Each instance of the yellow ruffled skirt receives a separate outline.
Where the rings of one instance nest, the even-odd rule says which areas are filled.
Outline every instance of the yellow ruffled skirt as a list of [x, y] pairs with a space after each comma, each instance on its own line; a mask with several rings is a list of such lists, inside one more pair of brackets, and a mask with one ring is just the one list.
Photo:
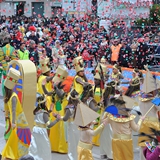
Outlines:
[[133, 160], [134, 158], [133, 150], [133, 146], [132, 139], [126, 139], [128, 138], [121, 139], [117, 139], [119, 138], [115, 139], [113, 137], [112, 141], [112, 145], [113, 157], [114, 160]]
[[77, 147], [78, 159], [79, 160], [94, 160], [92, 154], [92, 145], [90, 144], [84, 143], [79, 141], [79, 143]]
[[[140, 132], [138, 133], [143, 132], [146, 134], [150, 134], [149, 135], [153, 133], [150, 131], [150, 127], [156, 129], [156, 130], [160, 130], [160, 125], [158, 121], [158, 118], [154, 117], [146, 117], [144, 121], [142, 123], [141, 127], [139, 131]], [[143, 143], [148, 141], [148, 138], [146, 137], [139, 137], [138, 140], [138, 145], [142, 147], [145, 147], [146, 146], [145, 143]], [[144, 141], [144, 142], [140, 142], [143, 141]]]

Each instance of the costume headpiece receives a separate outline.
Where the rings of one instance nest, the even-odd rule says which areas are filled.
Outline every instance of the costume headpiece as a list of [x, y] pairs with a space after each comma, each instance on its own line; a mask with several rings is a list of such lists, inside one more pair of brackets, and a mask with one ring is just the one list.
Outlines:
[[58, 82], [62, 82], [63, 81], [67, 78], [68, 74], [68, 72], [64, 69], [59, 66], [58, 67], [55, 74], [54, 78], [51, 80], [55, 83]]
[[102, 64], [98, 63], [98, 64], [95, 68], [93, 72], [95, 80], [96, 79], [101, 80], [101, 85], [100, 83], [101, 87], [100, 85], [101, 89], [104, 89], [104, 82], [107, 70], [106, 66]]
[[84, 65], [83, 67], [84, 63], [83, 65], [83, 59], [80, 55], [79, 57], [75, 58], [74, 57], [73, 64], [77, 73], [80, 71], [83, 71], [84, 69]]
[[50, 71], [49, 58], [44, 58], [46, 59], [42, 59], [40, 60], [40, 64], [42, 72], [43, 73], [45, 73]]
[[142, 140], [141, 142], [145, 142], [146, 145], [148, 149], [152, 152], [154, 152], [154, 151], [156, 147], [160, 141], [160, 131], [150, 127], [151, 134], [146, 134], [143, 132], [142, 132], [137, 136], [141, 137], [145, 137], [149, 138], [146, 140]]
[[104, 63], [102, 64], [106, 63], [106, 60], [103, 56], [100, 61], [100, 63]]
[[106, 76], [107, 69], [105, 65], [98, 63], [98, 64], [95, 69], [94, 72], [94, 77], [95, 79], [104, 80], [105, 74]]
[[132, 120], [137, 116], [133, 115], [129, 115], [129, 113], [128, 112], [132, 110], [127, 108], [126, 107], [125, 101], [124, 101], [122, 96], [121, 96], [117, 98], [111, 98], [110, 100], [112, 105], [108, 106], [105, 110], [106, 113], [104, 114], [107, 114], [110, 119], [117, 122], [127, 122]]
[[14, 88], [18, 81], [20, 77], [20, 72], [13, 68], [10, 68], [8, 72], [7, 77], [5, 80], [4, 84], [7, 88], [12, 90]]
[[119, 71], [120, 71], [120, 67], [116, 64], [112, 67], [115, 69]]
[[156, 82], [156, 80], [153, 76], [150, 71], [147, 71], [146, 76], [145, 76], [142, 88], [142, 92], [147, 93], [149, 93], [157, 89]]
[[76, 115], [75, 116], [74, 123], [79, 126], [85, 127], [86, 126], [100, 116], [99, 114], [91, 109], [83, 103], [79, 103], [77, 107]]
[[44, 96], [37, 92], [36, 97], [36, 102], [35, 107], [38, 107], [38, 105], [43, 103], [47, 101], [46, 100], [45, 96]]

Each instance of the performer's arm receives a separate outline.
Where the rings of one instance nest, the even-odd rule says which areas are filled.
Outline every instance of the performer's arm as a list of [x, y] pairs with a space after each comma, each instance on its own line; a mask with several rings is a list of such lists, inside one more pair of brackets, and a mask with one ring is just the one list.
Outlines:
[[46, 81], [47, 83], [51, 81], [53, 79], [53, 75], [52, 77], [48, 76], [47, 78], [46, 76]]
[[124, 79], [124, 76], [121, 74], [119, 74], [119, 79]]
[[133, 131], [138, 132], [140, 128], [142, 122], [141, 118], [138, 123], [137, 125], [133, 119], [131, 122], [131, 127]]
[[12, 100], [12, 124], [16, 124], [16, 107], [17, 101], [16, 97], [13, 97]]
[[65, 91], [64, 93], [63, 89], [59, 89], [56, 84], [55, 86], [54, 84], [54, 89], [59, 98], [63, 99], [62, 98], [64, 97]]
[[83, 82], [81, 78], [79, 77], [77, 77], [76, 80], [76, 82], [84, 86], [89, 83], [86, 82]]
[[97, 104], [92, 100], [89, 104], [89, 108], [90, 108], [96, 112], [100, 109], [98, 106], [99, 105], [95, 105]]
[[63, 118], [63, 121], [67, 121], [70, 117], [72, 115], [69, 108], [67, 108], [65, 114]]
[[94, 130], [88, 130], [88, 132], [91, 136], [95, 136], [99, 134], [103, 129], [104, 128], [104, 124], [102, 124]]
[[45, 94], [49, 96], [51, 96], [53, 94], [53, 90], [52, 92], [48, 92], [44, 84], [42, 84], [42, 88], [44, 93]]
[[47, 126], [47, 128], [50, 128], [54, 126], [59, 120], [59, 118], [58, 118], [54, 121], [50, 122], [49, 120], [49, 116], [48, 113], [44, 113], [43, 115], [43, 119]]

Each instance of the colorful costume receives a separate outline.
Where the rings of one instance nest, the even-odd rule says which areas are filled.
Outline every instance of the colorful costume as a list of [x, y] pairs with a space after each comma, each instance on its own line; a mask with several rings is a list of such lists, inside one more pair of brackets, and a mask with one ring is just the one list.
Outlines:
[[147, 160], [160, 160], [160, 148], [158, 146], [153, 150], [155, 151], [151, 151], [149, 147], [150, 146], [146, 147], [145, 147], [143, 151], [144, 156], [146, 159]]
[[[139, 106], [143, 116], [144, 115], [145, 115], [149, 109], [153, 106], [152, 101], [154, 98], [153, 91], [157, 89], [160, 87], [157, 88], [158, 85], [156, 84], [156, 80], [150, 72], [151, 71], [147, 71], [144, 81], [142, 90], [143, 94], [142, 92], [139, 99]], [[157, 115], [157, 111], [160, 110], [156, 105], [146, 116], [145, 120], [144, 120], [140, 129], [140, 132], [143, 132], [147, 134], [151, 134], [150, 130], [150, 126], [151, 127], [157, 130], [160, 130], [160, 128], [159, 123]], [[138, 142], [139, 140], [139, 146], [143, 147], [146, 145], [140, 141], [145, 140], [147, 141], [146, 138], [142, 137], [139, 137]]]
[[[119, 98], [118, 102], [116, 98], [115, 101], [113, 103], [114, 105], [109, 106], [106, 108], [106, 112], [104, 118], [107, 117], [106, 122], [111, 125], [113, 132], [112, 144], [113, 158], [115, 160], [133, 160], [134, 155], [133, 154], [133, 147], [131, 134], [131, 130], [138, 131], [140, 127], [142, 121], [139, 121], [137, 126], [136, 124], [134, 121], [134, 120], [136, 116], [134, 115], [130, 115], [125, 111], [119, 109], [125, 108], [124, 103], [125, 103], [124, 101], [120, 99]], [[121, 100], [121, 102], [119, 101]], [[115, 105], [116, 103], [116, 107]]]
[[[32, 132], [31, 143], [29, 149], [29, 155], [35, 158], [33, 159], [35, 160], [39, 160], [41, 159], [46, 160], [50, 160], [52, 159], [51, 152], [50, 142], [48, 137], [47, 128], [50, 128], [54, 126], [58, 121], [58, 119], [52, 122], [49, 121], [49, 113], [41, 108], [40, 110], [36, 112], [35, 117], [34, 124], [36, 125], [33, 128]], [[35, 107], [39, 107], [42, 108], [39, 106], [43, 103], [44, 106], [46, 104], [44, 104], [46, 100], [45, 98], [44, 101], [42, 97], [42, 101], [37, 100], [37, 106]], [[38, 94], [37, 98], [38, 98], [42, 95]]]
[[[6, 113], [10, 113], [10, 121], [12, 124], [16, 124], [16, 127], [12, 130], [8, 140], [2, 152], [2, 158], [8, 158], [17, 160], [24, 155], [28, 153], [28, 148], [30, 144], [31, 136], [31, 134], [28, 123], [27, 121], [17, 94], [13, 92], [12, 95], [7, 103], [5, 103], [5, 111]], [[8, 73], [7, 78], [4, 83], [5, 87], [11, 90], [15, 87], [15, 85], [20, 77], [20, 72], [12, 68], [10, 68]]]
[[68, 102], [68, 104], [65, 109], [65, 114], [63, 118], [62, 117], [63, 121], [67, 121], [67, 133], [68, 149], [68, 158], [69, 160], [73, 160], [77, 159], [77, 148], [76, 150], [78, 143], [80, 134], [79, 133], [78, 127], [74, 124], [74, 119], [76, 112], [76, 108], [79, 101], [77, 100], [75, 96], [79, 94], [74, 90], [72, 90], [68, 96], [67, 98]]
[[84, 71], [83, 62], [83, 60], [81, 56], [76, 58], [73, 60], [73, 63], [77, 74], [74, 78], [73, 85], [73, 89], [75, 89], [79, 95], [81, 95], [83, 91], [83, 87], [85, 83], [85, 79], [84, 78], [79, 76], [78, 73], [78, 72], [83, 71]]
[[[140, 111], [140, 107], [138, 106], [139, 104], [140, 86], [140, 80], [138, 76], [137, 75], [134, 79], [133, 77], [130, 83], [130, 86], [128, 87], [128, 91], [127, 89], [125, 96], [126, 95], [130, 97], [134, 100], [134, 102], [133, 106], [130, 107], [133, 107], [134, 110]], [[132, 139], [133, 139], [133, 141], [134, 151], [138, 151], [139, 150], [138, 143], [138, 138], [137, 136], [133, 136], [134, 135], [136, 135], [136, 132], [133, 131]], [[136, 112], [132, 111], [131, 113], [135, 115], [136, 115], [135, 122], [137, 123], [139, 119], [139, 118]], [[135, 70], [132, 71], [136, 74]]]
[[[64, 126], [65, 128], [65, 123], [62, 121], [59, 122], [59, 123], [50, 129], [50, 135], [49, 137], [51, 145], [51, 150], [55, 152], [63, 153], [67, 153], [68, 150], [66, 137], [65, 135], [65, 131]], [[67, 102], [65, 98], [61, 101], [61, 99], [59, 95], [57, 95], [58, 88], [55, 88], [55, 94], [53, 90], [51, 93], [44, 93], [48, 95], [48, 96], [52, 96], [52, 99], [54, 99], [55, 106], [53, 110], [53, 112], [59, 114], [60, 116], [64, 116], [64, 110], [67, 104]], [[68, 75], [68, 72], [62, 68], [60, 67], [58, 67], [56, 71], [55, 75], [52, 80], [54, 84], [54, 87], [56, 87], [56, 82], [63, 82]], [[51, 119], [53, 120], [56, 118], [52, 116]], [[64, 91], [63, 92], [64, 94]]]
[[[41, 59], [40, 61], [40, 65], [42, 72], [43, 73], [39, 76], [37, 86], [37, 92], [41, 94], [44, 94], [44, 92], [42, 88], [42, 83], [45, 78], [47, 81], [46, 85], [45, 86], [45, 87], [49, 93], [50, 92], [53, 90], [52, 83], [52, 81], [51, 81], [53, 77], [49, 77], [45, 74], [49, 72], [50, 72], [49, 63], [49, 58], [45, 58], [47, 59]], [[47, 103], [47, 108], [49, 109], [52, 102], [52, 100], [50, 96], [47, 96], [47, 100], [46, 105]]]
[[102, 124], [97, 128], [94, 130], [90, 129], [90, 123], [94, 120], [100, 116], [99, 114], [92, 110], [88, 107], [82, 103], [78, 104], [75, 118], [74, 123], [79, 126], [80, 131], [80, 135], [79, 142], [77, 148], [78, 156], [78, 160], [93, 160], [92, 151], [92, 136], [99, 134], [104, 127], [104, 125]]
[[7, 72], [6, 74], [8, 64], [10, 61], [11, 60], [16, 60], [17, 58], [16, 56], [14, 46], [13, 48], [10, 44], [6, 44], [5, 46], [0, 49], [0, 60], [2, 64], [3, 70], [3, 75], [2, 88], [2, 92], [4, 96], [4, 81], [6, 77]]
[[[96, 84], [95, 85], [93, 91], [94, 89], [94, 98], [97, 103], [100, 103], [103, 96], [104, 89], [105, 79], [106, 74], [107, 70], [106, 66], [102, 64], [98, 64], [95, 69], [94, 71], [95, 71], [94, 77], [95, 81], [98, 81], [94, 83]], [[100, 134], [96, 135], [98, 136], [93, 137], [93, 144], [98, 146], [100, 145], [99, 142]], [[103, 115], [103, 111], [102, 110], [104, 109], [100, 108], [98, 112], [102, 115], [101, 116]], [[100, 119], [97, 119], [98, 125], [100, 124]], [[95, 125], [94, 129], [96, 129], [97, 126]]]
[[115, 74], [112, 70], [112, 73], [110, 79], [113, 81], [120, 81], [118, 80], [123, 79], [122, 73], [120, 71], [120, 67], [119, 66], [115, 64], [113, 67], [113, 69], [114, 69], [118, 72]]

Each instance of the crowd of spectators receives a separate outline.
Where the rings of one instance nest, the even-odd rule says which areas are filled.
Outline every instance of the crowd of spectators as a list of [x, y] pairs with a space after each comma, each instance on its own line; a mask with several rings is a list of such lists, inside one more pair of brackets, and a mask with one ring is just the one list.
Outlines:
[[[2, 48], [5, 44], [6, 46], [4, 33], [8, 33], [10, 37], [10, 43], [16, 50], [17, 56], [21, 59], [31, 59], [37, 66], [39, 63], [39, 59], [46, 56], [50, 58], [51, 63], [55, 62], [54, 61], [54, 55], [63, 53], [66, 57], [65, 61], [68, 68], [72, 68], [72, 59], [80, 55], [82, 56], [84, 60], [87, 67], [91, 67], [95, 61], [99, 61], [103, 56], [109, 64], [113, 64], [117, 63], [121, 66], [133, 68], [137, 68], [142, 69], [142, 66], [146, 64], [151, 65], [149, 66], [159, 65], [160, 61], [155, 59], [154, 57], [156, 54], [160, 54], [160, 30], [156, 29], [152, 29], [144, 26], [142, 30], [138, 28], [133, 30], [130, 26], [128, 29], [124, 22], [112, 22], [108, 28], [111, 28], [107, 31], [104, 26], [100, 26], [99, 23], [100, 19], [90, 16], [86, 16], [80, 19], [72, 18], [69, 20], [65, 18], [60, 18], [56, 17], [52, 18], [37, 18], [21, 16], [22, 17], [8, 17], [2, 16], [0, 19], [0, 44]], [[121, 34], [118, 32], [121, 31]]]

